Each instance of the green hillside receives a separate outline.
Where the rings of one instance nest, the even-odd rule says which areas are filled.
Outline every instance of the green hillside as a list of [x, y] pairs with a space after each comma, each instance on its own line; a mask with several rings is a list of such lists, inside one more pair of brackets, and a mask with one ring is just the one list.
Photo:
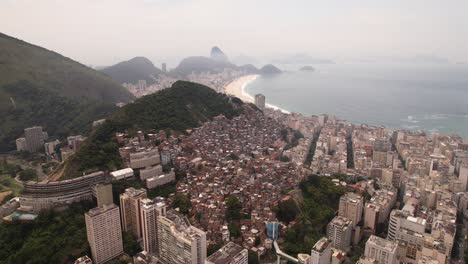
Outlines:
[[92, 121], [106, 116], [116, 110], [115, 103], [120, 102], [129, 102], [135, 98], [127, 90], [103, 74], [56, 53], [0, 33], [0, 114], [0, 152], [12, 150], [15, 148], [14, 140], [21, 135], [24, 128], [35, 125], [43, 126], [52, 137], [61, 137], [71, 133], [82, 133], [89, 129], [89, 125]]
[[127, 61], [121, 62], [115, 65], [103, 69], [100, 71], [109, 76], [114, 80], [119, 83], [129, 83], [136, 84], [140, 80], [145, 80], [149, 84], [153, 84], [155, 81], [154, 77], [156, 77], [163, 72], [155, 67], [151, 61], [144, 57], [136, 57], [132, 59]]
[[121, 161], [118, 151], [118, 145], [115, 139], [115, 132], [122, 131], [151, 130], [158, 131], [163, 129], [183, 132], [187, 129], [199, 126], [204, 122], [218, 115], [222, 114], [229, 118], [240, 114], [242, 102], [219, 93], [203, 85], [184, 81], [177, 81], [172, 87], [141, 98], [132, 103], [125, 106], [117, 111], [106, 122], [91, 133], [88, 139], [76, 154], [71, 157], [56, 173], [63, 179], [75, 177], [88, 170], [99, 169], [115, 169], [121, 167]]

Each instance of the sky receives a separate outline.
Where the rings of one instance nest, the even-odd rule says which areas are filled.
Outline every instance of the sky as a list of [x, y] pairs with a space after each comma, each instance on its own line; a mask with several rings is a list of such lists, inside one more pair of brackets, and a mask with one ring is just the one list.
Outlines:
[[208, 55], [211, 47], [217, 45], [231, 58], [239, 56], [271, 58], [299, 53], [304, 53], [318, 58], [333, 59], [356, 59], [368, 57], [409, 57], [422, 55], [443, 57], [455, 62], [468, 62], [468, 1], [463, 0], [286, 0], [94, 0], [0, 0], [0, 32], [4, 33], [57, 52], [87, 65], [102, 66], [109, 65], [138, 56], [145, 56], [157, 64], [166, 61], [171, 67], [184, 57], [196, 55]]

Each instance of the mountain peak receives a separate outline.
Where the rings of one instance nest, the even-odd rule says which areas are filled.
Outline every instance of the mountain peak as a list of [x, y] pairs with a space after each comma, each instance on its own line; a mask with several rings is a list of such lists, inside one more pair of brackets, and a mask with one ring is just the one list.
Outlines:
[[220, 48], [216, 46], [215, 46], [211, 49], [210, 58], [214, 60], [227, 62], [228, 60], [228, 58]]

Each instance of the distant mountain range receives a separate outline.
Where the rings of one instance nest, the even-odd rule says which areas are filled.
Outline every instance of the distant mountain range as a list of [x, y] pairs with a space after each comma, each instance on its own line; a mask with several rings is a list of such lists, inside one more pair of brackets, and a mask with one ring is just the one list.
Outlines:
[[247, 74], [269, 74], [282, 72], [278, 68], [272, 65], [267, 65], [261, 69], [256, 68], [253, 64], [249, 64], [238, 66], [228, 60], [228, 56], [218, 47], [212, 47], [209, 57], [203, 56], [193, 56], [183, 59], [176, 68], [169, 72], [165, 73], [153, 65], [147, 58], [142, 57], [138, 57], [99, 70], [120, 83], [129, 83], [136, 84], [140, 80], [146, 80], [149, 85], [155, 82], [155, 78], [163, 74], [177, 78], [184, 79], [189, 75], [193, 73], [198, 74], [207, 72], [212, 73], [219, 73], [227, 69], [243, 71]]
[[101, 73], [59, 54], [1, 33], [0, 34], [0, 147], [0, 152], [14, 149], [15, 139], [21, 135], [24, 128], [35, 125], [43, 126], [52, 137], [63, 136], [69, 133], [80, 133], [89, 128], [92, 121], [107, 115], [116, 109], [115, 103], [132, 101], [135, 97], [123, 87], [107, 76]]

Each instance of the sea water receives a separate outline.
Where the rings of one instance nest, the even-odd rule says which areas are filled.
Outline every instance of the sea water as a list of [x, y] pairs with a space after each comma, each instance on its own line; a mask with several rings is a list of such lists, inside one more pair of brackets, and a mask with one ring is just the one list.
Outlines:
[[445, 133], [456, 133], [468, 139], [468, 65], [450, 64], [414, 65], [404, 64], [380, 64], [370, 63], [348, 64], [337, 64], [316, 66], [314, 71], [292, 71], [272, 76], [261, 76], [246, 87], [246, 92], [253, 95], [259, 93], [264, 94], [268, 103], [291, 112], [296, 112], [308, 115], [317, 114], [331, 114], [354, 123], [366, 123], [372, 125], [382, 125], [392, 129], [404, 128], [409, 129], [421, 129], [429, 132], [434, 131]]

